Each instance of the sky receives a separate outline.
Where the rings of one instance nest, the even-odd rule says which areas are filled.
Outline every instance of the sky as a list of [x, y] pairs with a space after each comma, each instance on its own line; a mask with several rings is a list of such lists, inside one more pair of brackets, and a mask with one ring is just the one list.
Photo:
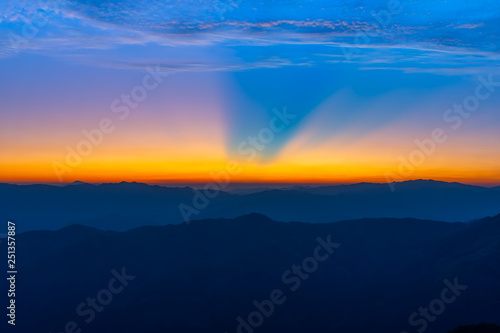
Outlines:
[[500, 70], [500, 3], [496, 1], [435, 0], [345, 1], [256, 1], [246, 0], [202, 1], [6, 0], [0, 3], [0, 182], [105, 182], [126, 181], [182, 183], [227, 179], [233, 182], [336, 183], [401, 181], [415, 179], [434, 179], [492, 186], [500, 184]]

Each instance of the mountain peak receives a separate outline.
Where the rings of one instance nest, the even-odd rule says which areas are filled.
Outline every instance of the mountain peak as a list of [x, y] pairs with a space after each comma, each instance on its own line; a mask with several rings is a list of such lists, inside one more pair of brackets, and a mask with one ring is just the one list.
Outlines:
[[272, 219], [265, 215], [260, 213], [252, 212], [254, 213], [251, 213], [237, 217], [235, 220], [242, 221], [250, 221], [248, 220], [255, 221], [264, 221], [268, 222], [269, 221], [273, 221]]
[[77, 181], [79, 180], [75, 181], [71, 183], [66, 185], [66, 186], [81, 185], [91, 185], [91, 184], [81, 181]]

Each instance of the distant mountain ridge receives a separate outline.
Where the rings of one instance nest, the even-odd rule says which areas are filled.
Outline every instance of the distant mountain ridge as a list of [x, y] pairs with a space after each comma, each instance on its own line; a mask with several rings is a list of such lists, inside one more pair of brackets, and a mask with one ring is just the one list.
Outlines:
[[[207, 200], [208, 204], [196, 214], [190, 215], [189, 220], [225, 217], [232, 218], [253, 212], [257, 212], [281, 221], [298, 221], [321, 223], [364, 218], [411, 218], [452, 222], [473, 220], [500, 213], [500, 187], [489, 188], [485, 187], [427, 180], [398, 182], [393, 193], [387, 184], [365, 183], [347, 185], [312, 187], [303, 186], [280, 189], [262, 189], [244, 194], [220, 191], [215, 198]], [[21, 231], [26, 230], [56, 229], [76, 223], [105, 230], [125, 230], [145, 225], [179, 224], [185, 221], [179, 209], [180, 203], [194, 208], [193, 199], [204, 192], [188, 187], [167, 187], [133, 182], [107, 183], [96, 185], [76, 182], [65, 186], [0, 184], [0, 220], [17, 220]]]

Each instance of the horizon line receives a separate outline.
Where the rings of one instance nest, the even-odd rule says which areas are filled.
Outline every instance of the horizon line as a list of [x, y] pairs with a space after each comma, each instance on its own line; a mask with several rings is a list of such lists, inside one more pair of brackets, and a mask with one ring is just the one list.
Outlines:
[[[416, 182], [435, 182], [451, 184], [457, 184], [482, 187], [487, 188], [492, 188], [500, 186], [500, 183], [476, 182], [470, 182], [450, 181], [434, 179], [420, 179], [411, 179], [399, 181], [388, 182], [366, 181], [335, 182], [331, 182], [281, 181], [277, 182], [265, 181], [248, 181], [228, 182], [222, 190], [241, 187], [261, 187], [276, 188], [283, 187], [306, 186], [314, 187], [333, 186], [344, 186], [362, 184], [377, 184], [381, 185], [386, 184]], [[156, 185], [166, 187], [192, 187], [197, 188], [212, 183], [217, 183], [213, 180], [207, 181], [140, 181], [133, 180], [111, 181], [82, 181], [78, 180], [65, 182], [16, 181], [8, 181], [0, 180], [0, 184], [21, 185], [39, 185], [62, 186], [66, 186], [77, 183], [94, 185], [109, 184], [117, 184], [126, 183], [131, 184], [135, 183], [140, 184], [144, 184], [152, 186]]]

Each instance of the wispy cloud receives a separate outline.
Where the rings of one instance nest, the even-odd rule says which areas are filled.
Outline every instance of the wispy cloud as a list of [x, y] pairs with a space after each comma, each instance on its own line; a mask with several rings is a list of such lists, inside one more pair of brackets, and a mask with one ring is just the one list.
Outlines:
[[463, 29], [475, 29], [484, 26], [484, 22], [478, 22], [480, 23], [467, 24], [463, 24], [456, 27], [456, 28]]
[[[28, 0], [9, 1], [2, 4], [0, 14], [0, 31], [5, 36], [0, 41], [0, 56], [8, 56], [17, 52], [85, 53], [89, 50], [111, 50], [126, 46], [135, 47], [153, 46], [168, 47], [205, 46], [240, 47], [244, 46], [263, 47], [279, 45], [290, 45], [299, 47], [324, 46], [322, 53], [328, 54], [328, 47], [343, 48], [355, 48], [356, 52], [352, 60], [364, 66], [376, 62], [369, 58], [378, 53], [374, 59], [379, 59], [383, 52], [386, 60], [408, 63], [408, 55], [419, 69], [419, 61], [426, 63], [443, 61], [441, 68], [451, 62], [442, 58], [442, 53], [457, 55], [453, 63], [476, 69], [484, 63], [488, 68], [497, 60], [500, 31], [497, 21], [500, 16], [500, 4], [494, 4], [484, 11], [480, 2], [459, 1], [454, 3], [453, 9], [438, 1], [425, 0], [418, 3], [401, 1], [402, 12], [392, 16], [389, 24], [381, 24], [376, 14], [387, 9], [387, 2], [378, 0], [365, 4], [346, 6], [323, 0], [304, 3], [293, 3], [283, 0], [264, 5], [257, 1], [248, 0], [244, 1], [227, 0], [211, 1], [200, 0], [186, 1], [123, 1], [119, 5], [104, 1]], [[48, 13], [50, 20], [29, 42], [14, 47], [8, 37], [10, 32], [22, 36], [27, 23], [36, 25], [36, 18], [41, 12]], [[340, 58], [326, 60], [322, 57], [315, 56], [316, 52], [309, 56], [308, 62], [330, 63], [344, 60]], [[292, 64], [303, 64], [303, 61], [278, 55]], [[464, 58], [463, 54], [477, 54], [479, 58]], [[359, 35], [367, 36], [363, 42], [359, 42]], [[230, 64], [225, 64], [220, 68], [230, 68]]]

